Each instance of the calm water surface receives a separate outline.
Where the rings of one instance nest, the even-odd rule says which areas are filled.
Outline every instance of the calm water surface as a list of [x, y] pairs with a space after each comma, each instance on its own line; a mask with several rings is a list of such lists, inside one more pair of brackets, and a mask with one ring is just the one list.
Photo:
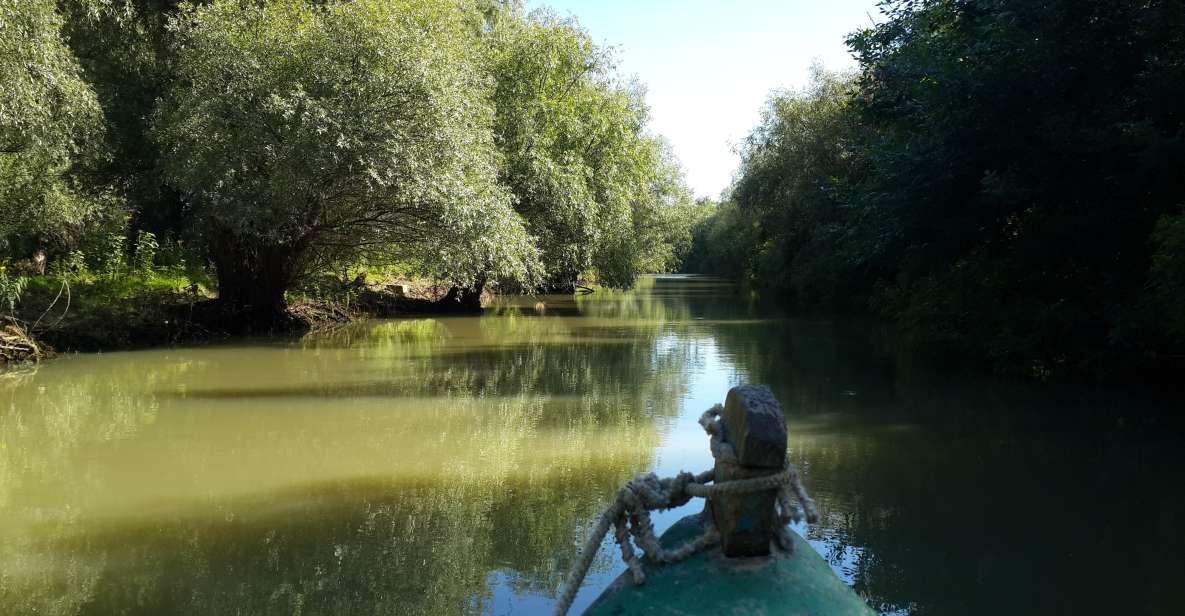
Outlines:
[[[299, 340], [70, 357], [0, 378], [0, 614], [532, 614], [548, 612], [585, 531], [619, 485], [639, 471], [704, 470], [711, 462], [695, 418], [736, 383], [768, 382], [782, 401], [790, 424], [792, 456], [825, 514], [821, 525], [801, 530], [841, 577], [883, 612], [902, 614], [1178, 614], [1182, 610], [1185, 459], [1177, 420], [1182, 404], [1137, 391], [1011, 385], [941, 374], [910, 359], [887, 333], [867, 325], [783, 318], [745, 307], [728, 285], [703, 279], [649, 278], [632, 292], [549, 299], [546, 315], [533, 314], [531, 300], [507, 300], [481, 317], [381, 321]], [[598, 568], [576, 603], [584, 607], [622, 568], [604, 548]], [[663, 527], [693, 510], [694, 504], [658, 518]]]

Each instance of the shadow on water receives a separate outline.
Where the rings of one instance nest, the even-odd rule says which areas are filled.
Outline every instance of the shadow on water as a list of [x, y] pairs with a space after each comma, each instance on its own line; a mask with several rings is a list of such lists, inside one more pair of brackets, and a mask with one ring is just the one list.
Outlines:
[[1180, 613], [1179, 589], [1185, 587], [1185, 570], [1176, 562], [1185, 545], [1185, 494], [1178, 487], [1185, 478], [1185, 442], [1180, 431], [1182, 403], [1132, 388], [1052, 386], [1004, 382], [939, 371], [916, 362], [882, 329], [872, 324], [787, 320], [757, 328], [719, 328], [715, 338], [749, 380], [769, 382], [790, 410], [792, 457], [804, 470], [827, 519], [810, 534], [841, 575], [883, 612], [921, 614]]
[[616, 320], [579, 321], [571, 317], [538, 318], [510, 313], [477, 318], [381, 322], [288, 344], [174, 350], [73, 357], [0, 382], [0, 571], [0, 612], [76, 614], [302, 613], [457, 614], [488, 611], [494, 593], [552, 596], [571, 563], [579, 536], [623, 481], [650, 466], [666, 420], [677, 414], [687, 377], [684, 349], [655, 345], [661, 326]]
[[[769, 382], [788, 411], [793, 456], [826, 516], [807, 536], [843, 578], [887, 614], [1176, 613], [1185, 504], [1180, 402], [1138, 391], [1011, 384], [945, 373], [914, 361], [889, 331], [875, 324], [803, 319], [756, 312], [719, 281], [697, 278], [648, 278], [634, 291], [559, 298], [505, 298], [483, 316], [372, 322], [294, 341], [72, 357], [0, 381], [0, 614], [441, 614], [545, 612], [596, 514], [625, 479], [656, 466], [699, 470], [705, 445], [693, 419], [732, 382]], [[585, 602], [621, 568], [604, 549]]]
[[[518, 572], [522, 591], [540, 591], [556, 587], [573, 558], [572, 530], [601, 505], [599, 498], [621, 479], [620, 467], [596, 461], [577, 477], [563, 473], [498, 481], [340, 481], [222, 501], [214, 507], [90, 523], [83, 534], [64, 529], [48, 538], [23, 547], [30, 562], [15, 561], [18, 597], [6, 596], [5, 607], [19, 613], [129, 614], [192, 613], [235, 614], [442, 614], [480, 611], [491, 597], [485, 581], [490, 570], [507, 569]], [[58, 569], [58, 577], [24, 578], [20, 566]]]

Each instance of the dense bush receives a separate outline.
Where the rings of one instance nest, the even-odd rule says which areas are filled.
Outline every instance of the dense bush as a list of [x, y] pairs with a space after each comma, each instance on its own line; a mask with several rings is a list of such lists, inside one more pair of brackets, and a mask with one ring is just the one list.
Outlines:
[[[1185, 198], [1185, 105], [1185, 10], [1179, 2], [1054, 2], [930, 0], [885, 3], [883, 23], [852, 35], [848, 41], [861, 66], [852, 78], [819, 73], [808, 91], [774, 94], [762, 123], [745, 144], [742, 169], [727, 205], [705, 227], [746, 244], [746, 252], [706, 266], [727, 273], [738, 270], [796, 305], [881, 312], [919, 336], [992, 361], [1003, 370], [1102, 374], [1131, 358], [1182, 352], [1184, 341], [1174, 323], [1181, 323], [1178, 211]], [[718, 252], [731, 241], [717, 238], [695, 253]]]
[[83, 224], [109, 202], [95, 196], [103, 190], [100, 186], [87, 186], [75, 171], [84, 160], [101, 156], [102, 115], [93, 89], [83, 80], [82, 69], [61, 35], [63, 21], [51, 2], [40, 0], [9, 0], [0, 6], [0, 250], [22, 245], [32, 238], [58, 233]]

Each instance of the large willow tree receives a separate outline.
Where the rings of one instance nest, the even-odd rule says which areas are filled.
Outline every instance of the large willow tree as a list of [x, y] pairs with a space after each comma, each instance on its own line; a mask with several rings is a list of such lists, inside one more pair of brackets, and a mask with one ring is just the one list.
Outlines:
[[69, 172], [84, 149], [95, 143], [100, 127], [100, 115], [94, 93], [81, 79], [79, 66], [61, 36], [62, 21], [53, 3], [42, 0], [4, 0], [0, 5], [0, 240], [11, 234], [31, 235], [48, 233], [65, 225], [81, 222], [94, 211], [96, 201], [80, 196], [70, 178]]
[[501, 180], [514, 193], [516, 208], [540, 243], [548, 286], [557, 290], [570, 289], [579, 276], [588, 271], [610, 286], [628, 286], [637, 272], [662, 270], [673, 260], [665, 234], [687, 230], [667, 207], [691, 203], [677, 168], [658, 140], [645, 131], [648, 115], [641, 89], [618, 78], [610, 51], [597, 46], [576, 23], [543, 10], [526, 16], [515, 4], [498, 13], [488, 34], [490, 65], [496, 84], [494, 99], [496, 109], [495, 140], [503, 156]]
[[482, 16], [448, 0], [363, 0], [319, 6], [297, 0], [278, 0], [260, 4], [218, 0], [209, 4], [184, 6], [172, 24], [179, 41], [176, 84], [157, 116], [157, 137], [165, 146], [169, 179], [191, 199], [204, 228], [217, 273], [220, 298], [252, 318], [272, 321], [284, 313], [284, 292], [303, 272], [372, 254], [388, 259], [413, 257], [432, 275], [466, 285], [479, 277], [530, 279], [536, 261], [535, 250], [499, 184], [490, 127], [492, 115], [476, 36]]

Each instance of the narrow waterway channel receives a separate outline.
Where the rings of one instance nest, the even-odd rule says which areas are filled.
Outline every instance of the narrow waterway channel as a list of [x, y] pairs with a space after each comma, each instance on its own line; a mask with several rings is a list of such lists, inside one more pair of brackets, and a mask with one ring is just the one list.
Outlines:
[[[69, 357], [0, 376], [0, 614], [547, 614], [585, 530], [620, 484], [638, 472], [700, 471], [711, 461], [696, 418], [736, 383], [769, 383], [783, 403], [791, 432], [792, 456], [824, 513], [821, 524], [802, 531], [842, 578], [886, 614], [1179, 614], [1185, 513], [1185, 454], [1177, 420], [1181, 403], [1134, 390], [1016, 384], [945, 374], [912, 359], [884, 329], [864, 323], [786, 318], [746, 306], [728, 284], [701, 278], [645, 278], [635, 291], [545, 298], [546, 312], [536, 313], [535, 298], [506, 298], [482, 316], [371, 322], [303, 339]], [[575, 605], [582, 609], [622, 568], [608, 548]], [[657, 517], [663, 527], [699, 505]]]

